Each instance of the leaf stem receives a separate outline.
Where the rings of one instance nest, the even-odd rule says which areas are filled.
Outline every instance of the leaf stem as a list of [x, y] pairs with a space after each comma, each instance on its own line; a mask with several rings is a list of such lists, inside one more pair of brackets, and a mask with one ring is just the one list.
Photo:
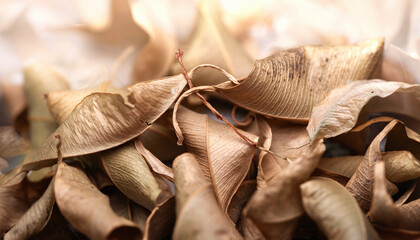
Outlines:
[[[207, 108], [217, 117], [217, 119], [221, 120], [227, 124], [237, 134], [249, 144], [254, 147], [258, 149], [258, 143], [253, 141], [243, 134], [236, 128], [222, 115], [199, 93], [197, 91], [196, 94]], [[188, 83], [189, 88], [193, 88], [194, 87], [192, 83], [191, 79], [187, 72], [182, 60], [183, 51], [179, 48], [178, 50], [175, 55], [176, 55], [176, 58], [178, 61], [182, 70], [182, 72]]]

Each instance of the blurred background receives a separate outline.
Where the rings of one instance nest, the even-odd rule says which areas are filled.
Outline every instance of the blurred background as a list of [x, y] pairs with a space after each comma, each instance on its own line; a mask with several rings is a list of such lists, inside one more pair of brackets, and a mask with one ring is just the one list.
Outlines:
[[[16, 98], [8, 96], [6, 100], [2, 97], [0, 125], [10, 124], [10, 112], [19, 111], [11, 109], [11, 105], [19, 105], [23, 94], [17, 87], [24, 82], [23, 67], [36, 63], [45, 63], [67, 78], [72, 90], [94, 86], [108, 79], [117, 87], [123, 87], [138, 81], [167, 75], [177, 72], [170, 67], [175, 60], [174, 53], [179, 46], [185, 51], [203, 52], [204, 56], [221, 42], [228, 54], [233, 47], [245, 52], [252, 61], [267, 56], [275, 50], [305, 45], [324, 44], [328, 45], [354, 43], [368, 38], [385, 37], [387, 47], [394, 45], [416, 58], [420, 52], [420, 0], [414, 0], [259, 0], [208, 0], [204, 1], [182, 0], [76, 0], [72, 1], [58, 0], [0, 0], [0, 72], [1, 96], [7, 92]], [[145, 69], [160, 68], [151, 74], [143, 74]], [[205, 60], [215, 64], [219, 62], [210, 58]], [[134, 80], [136, 74], [143, 76]], [[156, 63], [166, 65], [156, 67]], [[203, 27], [202, 18], [206, 20]]]

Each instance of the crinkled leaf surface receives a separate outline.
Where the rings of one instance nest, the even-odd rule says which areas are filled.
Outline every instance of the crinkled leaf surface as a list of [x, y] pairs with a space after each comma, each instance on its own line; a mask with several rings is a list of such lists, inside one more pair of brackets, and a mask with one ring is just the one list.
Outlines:
[[336, 136], [348, 131], [355, 126], [360, 112], [367, 102], [374, 97], [379, 97], [384, 98], [398, 91], [404, 91], [414, 93], [419, 102], [420, 94], [420, 85], [412, 85], [400, 82], [388, 82], [380, 80], [366, 80], [362, 81], [354, 81], [340, 88], [333, 90], [324, 102], [314, 108], [310, 119], [307, 128], [311, 141], [313, 141], [317, 138], [328, 138]]
[[231, 82], [226, 82], [216, 86], [217, 92], [239, 106], [260, 114], [278, 118], [305, 120], [309, 119], [313, 108], [327, 97], [331, 90], [346, 84], [347, 80], [367, 79], [382, 52], [383, 40], [369, 40], [357, 45], [349, 45], [329, 47], [325, 46], [308, 46], [276, 52], [268, 57], [255, 62], [253, 71], [236, 85]]
[[54, 147], [54, 135], [60, 135], [64, 141], [61, 150], [64, 158], [92, 153], [108, 149], [121, 144], [137, 136], [147, 129], [149, 125], [168, 109], [185, 85], [186, 81], [182, 75], [175, 76], [137, 84], [129, 88], [130, 92], [128, 97], [129, 102], [135, 106], [127, 105], [119, 94], [101, 93], [94, 93], [86, 97], [73, 111], [70, 115], [51, 136], [47, 139], [39, 150], [35, 153], [31, 159], [33, 161], [43, 161], [44, 165], [49, 165], [55, 162], [56, 155]]
[[[246, 175], [250, 167], [251, 162], [256, 149], [245, 141], [226, 125], [210, 119], [207, 115], [196, 113], [186, 108], [181, 108], [178, 113], [177, 117], [181, 131], [183, 132], [185, 139], [185, 143], [190, 152], [195, 155], [201, 170], [206, 178], [213, 186], [214, 192], [219, 203], [224, 211], [227, 211], [228, 206], [234, 194], [239, 187]], [[255, 141], [259, 138], [246, 132], [241, 132], [253, 141]]]

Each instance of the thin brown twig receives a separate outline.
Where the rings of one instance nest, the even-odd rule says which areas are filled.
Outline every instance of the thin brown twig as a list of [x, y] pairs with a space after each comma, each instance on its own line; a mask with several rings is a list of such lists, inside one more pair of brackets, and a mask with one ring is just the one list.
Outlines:
[[[253, 141], [243, 134], [235, 127], [222, 115], [199, 93], [197, 92], [196, 94], [207, 108], [217, 117], [217, 119], [224, 121], [228, 126], [234, 130], [236, 134], [237, 134], [249, 144], [256, 148], [258, 148], [258, 143]], [[191, 80], [190, 76], [189, 76], [185, 67], [183, 63], [182, 58], [183, 53], [181, 49], [177, 49], [179, 50], [176, 53], [176, 57], [179, 63], [182, 70], [182, 72], [188, 83], [190, 89], [194, 87]]]

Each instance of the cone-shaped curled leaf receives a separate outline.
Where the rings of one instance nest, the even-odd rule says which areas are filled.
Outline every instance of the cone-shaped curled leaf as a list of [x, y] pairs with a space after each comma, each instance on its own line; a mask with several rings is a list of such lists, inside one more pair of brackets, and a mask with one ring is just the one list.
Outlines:
[[79, 168], [67, 165], [65, 162], [59, 162], [54, 187], [56, 201], [61, 212], [70, 224], [79, 231], [87, 236], [91, 239], [127, 239], [128, 236], [132, 239], [139, 239], [141, 235], [140, 229], [132, 222], [115, 214], [111, 208], [108, 196], [101, 193], [90, 181], [84, 172]]
[[[387, 179], [395, 183], [401, 183], [409, 180], [416, 179], [420, 177], [420, 161], [413, 156], [413, 154], [408, 151], [389, 151], [381, 154], [382, 160], [385, 162]], [[318, 167], [351, 178], [351, 177], [357, 169], [360, 164], [363, 160], [365, 156], [345, 156], [341, 157], [327, 158], [322, 158]]]
[[[226, 125], [213, 120], [204, 114], [199, 114], [185, 108], [181, 108], [178, 113], [177, 118], [182, 132], [185, 138], [185, 143], [190, 152], [194, 154], [205, 177], [212, 183], [215, 195], [224, 211], [227, 211], [228, 206], [234, 194], [239, 187], [248, 172], [254, 154], [256, 149], [245, 141]], [[241, 132], [253, 141], [255, 141], [259, 138], [246, 132]]]
[[6, 240], [17, 240], [28, 239], [32, 237], [41, 231], [47, 224], [52, 214], [55, 202], [54, 193], [54, 180], [51, 181], [48, 187], [45, 191], [41, 198], [37, 200], [19, 220], [16, 224], [11, 230], [7, 232], [4, 238]]
[[[202, 64], [213, 64], [225, 69], [234, 76], [239, 78], [244, 77], [252, 70], [252, 60], [245, 50], [236, 40], [224, 25], [221, 10], [216, 1], [208, 0], [198, 0], [199, 14], [197, 24], [190, 42], [183, 57], [183, 61], [186, 69], [191, 69], [196, 66]], [[193, 80], [194, 85], [214, 85], [220, 83], [225, 79], [221, 73], [208, 68], [199, 69], [194, 75]], [[181, 72], [180, 65], [176, 63], [173, 68], [173, 72]]]
[[113, 149], [107, 151], [102, 154], [101, 160], [105, 170], [112, 181], [128, 198], [152, 211], [156, 204], [161, 203], [169, 198], [172, 194], [169, 187], [166, 182], [161, 176], [153, 174], [142, 155], [135, 148], [134, 144], [132, 141]]
[[169, 238], [171, 235], [174, 227], [175, 221], [175, 197], [171, 197], [164, 202], [156, 206], [150, 214], [147, 219], [143, 239], [148, 240], [162, 239]]
[[380, 56], [383, 48], [383, 39], [379, 40], [369, 40], [356, 45], [350, 45], [329, 47], [323, 46], [306, 46], [277, 52], [268, 57], [255, 62], [253, 71], [237, 85], [231, 82], [226, 82], [216, 86], [217, 92], [236, 104], [252, 111], [272, 117], [306, 120], [310, 117], [313, 108], [327, 97], [331, 90], [346, 84], [347, 80], [367, 79]]
[[375, 185], [372, 206], [368, 214], [369, 219], [374, 223], [389, 227], [405, 229], [409, 230], [413, 230], [420, 231], [420, 200], [418, 199], [412, 201], [406, 204], [399, 206], [395, 205], [393, 201], [386, 188], [385, 167], [383, 162], [378, 162], [375, 168]]
[[366, 80], [362, 81], [354, 81], [340, 88], [333, 90], [324, 102], [314, 108], [310, 119], [307, 128], [311, 141], [313, 141], [317, 138], [329, 138], [337, 136], [348, 131], [355, 126], [360, 112], [370, 99], [374, 97], [379, 97], [384, 98], [398, 91], [412, 93], [417, 98], [418, 102], [420, 98], [420, 85], [415, 85], [399, 82], [388, 82], [380, 80]]
[[[48, 109], [44, 96], [51, 91], [64, 90], [69, 89], [69, 86], [65, 78], [47, 66], [43, 65], [34, 65], [29, 67], [25, 68], [24, 72], [25, 76], [25, 81], [24, 86], [25, 94], [28, 104], [28, 119], [30, 123], [30, 133], [31, 151], [29, 155], [35, 153], [32, 151], [37, 151], [38, 149], [48, 137], [58, 127]], [[28, 156], [25, 160], [26, 161], [34, 160], [29, 156]]]
[[328, 239], [336, 240], [365, 239], [380, 239], [362, 211], [360, 209], [355, 200], [342, 185], [330, 179], [321, 177], [315, 177], [301, 185], [302, 200], [305, 211], [315, 222]]
[[187, 239], [243, 239], [235, 228], [219, 205], [215, 197], [210, 183], [204, 176], [201, 171], [194, 156], [190, 153], [186, 153], [181, 155], [174, 160], [174, 168], [176, 195], [176, 208], [177, 220], [172, 238], [176, 240]]
[[257, 190], [248, 203], [244, 210], [244, 215], [253, 221], [267, 239], [290, 239], [293, 235], [295, 229], [299, 218], [304, 212], [302, 207], [300, 194], [299, 185], [308, 179], [318, 163], [321, 156], [325, 150], [325, 146], [322, 143], [318, 142], [307, 149], [309, 150], [299, 158], [293, 161], [276, 176], [268, 182], [267, 186]]
[[64, 158], [92, 153], [108, 149], [121, 144], [137, 136], [146, 130], [150, 124], [166, 111], [177, 97], [187, 82], [182, 75], [175, 76], [137, 84], [129, 88], [130, 92], [128, 96], [129, 101], [133, 106], [127, 105], [119, 94], [101, 93], [94, 93], [86, 97], [73, 111], [70, 115], [51, 136], [47, 139], [39, 150], [32, 157], [31, 161], [44, 161], [44, 165], [52, 165], [55, 161], [56, 155], [54, 147], [54, 135], [61, 135], [63, 142], [61, 150]]

